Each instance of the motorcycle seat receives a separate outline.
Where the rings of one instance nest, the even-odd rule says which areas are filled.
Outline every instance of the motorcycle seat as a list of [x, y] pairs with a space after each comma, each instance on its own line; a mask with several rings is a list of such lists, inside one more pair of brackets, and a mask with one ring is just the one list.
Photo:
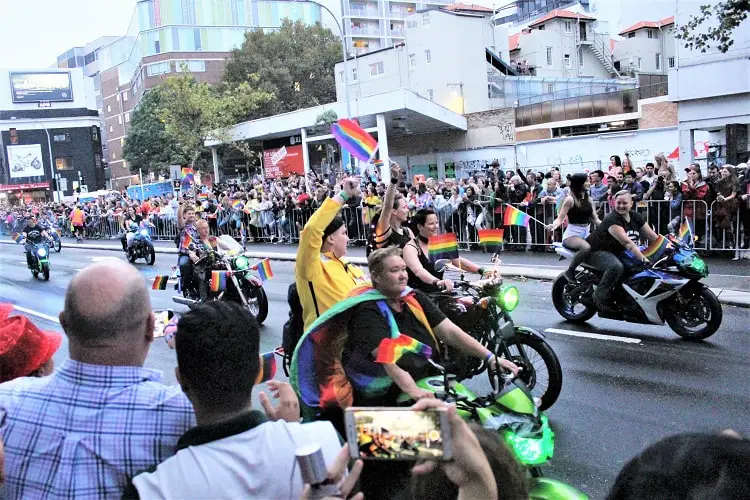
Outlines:
[[561, 242], [554, 242], [553, 247], [556, 253], [561, 256], [567, 259], [572, 259], [575, 255], [576, 252], [565, 247], [563, 245]]

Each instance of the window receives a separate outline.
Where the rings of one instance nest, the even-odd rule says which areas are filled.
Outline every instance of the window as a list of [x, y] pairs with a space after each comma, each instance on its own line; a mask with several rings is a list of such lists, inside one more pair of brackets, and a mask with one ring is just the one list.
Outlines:
[[570, 54], [564, 54], [564, 64], [566, 68], [571, 68], [571, 59]]
[[160, 47], [160, 42], [161, 41], [157, 40], [155, 41], [154, 42], [154, 52], [155, 54], [159, 54], [161, 52]]
[[109, 133], [113, 133], [113, 127], [114, 126], [110, 125], [108, 131], [109, 129]]
[[118, 115], [118, 124], [122, 125], [123, 121], [122, 120], [122, 115]]
[[95, 166], [97, 169], [102, 168], [102, 158], [101, 154], [96, 153], [94, 157], [95, 161]]
[[425, 12], [427, 13], [422, 13], [422, 25], [425, 26], [429, 26], [430, 24], [430, 17], [429, 12]]
[[579, 66], [580, 68], [584, 68], [584, 56], [582, 47], [579, 47], [578, 50], [578, 54]]
[[171, 67], [170, 62], [163, 62], [159, 63], [152, 64], [147, 66], [147, 76], [154, 76], [162, 74], [171, 73]]
[[656, 70], [660, 70], [661, 68], [661, 55], [660, 53], [656, 53], [655, 56], [655, 64]]
[[352, 68], [352, 80], [353, 82], [357, 82], [358, 78], [358, 73], [357, 68]]
[[56, 142], [69, 142], [70, 138], [69, 134], [65, 133], [63, 134], [57, 134], [53, 135], [53, 141]]
[[193, 72], [205, 72], [206, 70], [205, 65], [205, 61], [201, 60], [186, 60], [182, 61], [178, 61], [176, 65], [176, 72], [182, 72], [183, 70], [182, 68], [183, 64], [187, 65], [188, 71]]
[[121, 97], [119, 93], [116, 96], [116, 101], [119, 102], [121, 101]]
[[654, 30], [649, 29], [648, 31], [647, 29], [647, 35], [649, 39], [651, 39], [656, 38]]
[[425, 49], [425, 58], [427, 64], [431, 63], [431, 50], [427, 49], [426, 51]]
[[110, 113], [111, 111], [111, 105], [107, 105], [107, 112]]
[[550, 94], [554, 93], [554, 84], [550, 83], [547, 83], [546, 86], [546, 91], [549, 95]]
[[122, 97], [123, 101], [126, 102], [128, 101], [128, 92], [127, 90], [123, 92]]
[[673, 57], [669, 57], [668, 60], [668, 67], [671, 69], [675, 67], [675, 58]]
[[371, 77], [375, 77], [384, 74], [384, 64], [383, 61], [372, 64], [369, 65], [370, 71], [370, 75]]
[[434, 90], [432, 89], [428, 89], [427, 91], [428, 99], [432, 101], [433, 99], [434, 101]]
[[538, 30], [543, 31], [541, 30], [545, 30], [545, 25], [540, 25], [538, 28]]
[[72, 170], [73, 168], [72, 159], [69, 157], [55, 157], [55, 166], [57, 171], [66, 170]]
[[91, 52], [91, 53], [85, 55], [84, 57], [84, 61], [85, 65], [87, 65], [95, 61], [96, 57], [96, 53], [95, 52]]
[[342, 83], [345, 83], [344, 74], [344, 72], [342, 71], [339, 72], [340, 79]]
[[547, 66], [551, 67], [553, 64], [553, 48], [551, 47], [547, 47], [546, 50], [546, 62]]
[[112, 160], [116, 160], [116, 153], [113, 151], [111, 154]]
[[642, 59], [643, 58], [639, 57], [637, 59], [637, 69], [640, 70], [642, 69]]
[[635, 32], [631, 32], [628, 34], [628, 38], [635, 38]]
[[564, 24], [564, 28], [566, 33], [571, 33], [572, 31], [572, 22], [568, 21], [565, 21]]
[[125, 113], [125, 123], [129, 123], [130, 121], [130, 113]]
[[414, 69], [416, 66], [416, 54], [409, 54], [408, 59], [409, 57], [409, 62], [408, 64], [410, 69]]
[[94, 126], [92, 128], [92, 140], [97, 141], [99, 141], [99, 131], [98, 127]]

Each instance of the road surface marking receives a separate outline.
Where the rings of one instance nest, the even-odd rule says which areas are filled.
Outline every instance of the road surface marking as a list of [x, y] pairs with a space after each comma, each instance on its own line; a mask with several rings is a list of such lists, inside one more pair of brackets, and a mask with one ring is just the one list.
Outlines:
[[642, 339], [637, 339], [610, 335], [606, 335], [568, 330], [551, 328], [547, 328], [544, 333], [554, 333], [564, 335], [602, 340], [616, 341], [621, 342], [635, 344], [640, 344]]
[[107, 256], [103, 256], [105, 257], [92, 257], [92, 261], [94, 262], [98, 262], [114, 260], [122, 260], [117, 257]]
[[20, 312], [34, 316], [59, 324], [59, 319], [56, 317], [38, 312], [33, 310], [22, 307], [21, 306], [13, 305], [14, 309]]

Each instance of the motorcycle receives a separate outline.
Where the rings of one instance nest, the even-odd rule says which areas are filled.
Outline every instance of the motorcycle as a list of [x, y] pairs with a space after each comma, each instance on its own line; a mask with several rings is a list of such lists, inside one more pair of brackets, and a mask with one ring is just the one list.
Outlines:
[[[593, 300], [593, 289], [600, 279], [603, 271], [585, 263], [575, 277], [575, 281], [570, 282], [562, 275], [555, 280], [552, 290], [553, 303], [559, 314], [569, 321], [582, 324], [598, 313], [600, 317], [633, 323], [648, 324], [667, 324], [675, 333], [688, 340], [703, 340], [714, 334], [721, 325], [723, 314], [721, 304], [715, 294], [699, 280], [709, 275], [708, 267], [695, 251], [691, 244], [681, 241], [673, 235], [667, 235], [669, 244], [661, 257], [649, 267], [627, 267], [621, 284], [614, 291], [611, 300], [612, 312], [598, 311]], [[563, 257], [572, 258], [575, 253], [556, 242], [555, 251]]]
[[[542, 334], [531, 328], [515, 325], [510, 314], [518, 305], [519, 293], [516, 287], [503, 285], [502, 277], [469, 282], [462, 278], [454, 281], [453, 296], [441, 292], [430, 296], [452, 321], [490, 350], [522, 367], [519, 377], [540, 401], [540, 408], [545, 411], [556, 402], [561, 391], [563, 379], [561, 365], [555, 353]], [[485, 361], [470, 357], [449, 349], [449, 355], [455, 359], [459, 368], [457, 375], [460, 380], [475, 376], [488, 369]], [[436, 271], [441, 272], [450, 266], [450, 260], [441, 259], [435, 262]]]
[[[442, 374], [418, 380], [417, 386], [422, 389], [434, 393], [436, 398], [456, 405], [457, 414], [466, 421], [479, 422], [485, 428], [495, 431], [514, 454], [520, 463], [526, 467], [531, 476], [529, 492], [529, 498], [535, 499], [564, 500], [583, 500], [588, 497], [569, 485], [543, 476], [542, 466], [548, 464], [554, 453], [555, 435], [549, 424], [548, 419], [537, 406], [527, 385], [518, 377], [504, 376], [495, 370], [489, 370], [492, 390], [487, 396], [479, 396], [456, 380], [456, 375], [437, 363], [431, 362]], [[401, 393], [397, 403], [402, 406], [414, 403], [406, 393]], [[502, 350], [497, 348], [496, 354], [501, 356]]]
[[155, 261], [155, 250], [151, 238], [150, 229], [153, 225], [143, 221], [140, 226], [134, 223], [131, 224], [128, 232], [134, 233], [134, 237], [130, 246], [125, 252], [129, 262], [133, 263], [139, 258], [145, 258], [147, 265], [154, 265]]
[[[48, 281], [50, 277], [49, 256], [49, 248], [46, 242], [39, 243], [31, 243], [30, 256], [31, 257], [30, 268], [32, 274], [35, 279], [41, 274], [44, 281]], [[30, 239], [35, 239], [41, 237], [41, 232], [37, 231], [32, 231], [26, 236]]]
[[[268, 299], [263, 288], [263, 281], [258, 277], [251, 274], [252, 269], [247, 254], [243, 252], [241, 245], [229, 236], [225, 235], [218, 238], [230, 247], [229, 252], [212, 251], [202, 257], [194, 266], [205, 266], [209, 285], [208, 300], [227, 300], [236, 302], [240, 304], [262, 324], [268, 316]], [[177, 280], [175, 287], [183, 295], [179, 296], [173, 296], [172, 300], [176, 303], [192, 307], [202, 303], [199, 290], [192, 287], [183, 287], [178, 267], [174, 276]], [[211, 281], [219, 279], [212, 271], [224, 272], [226, 281], [224, 289]]]
[[47, 242], [50, 247], [54, 249], [56, 253], [60, 252], [62, 247], [59, 229], [55, 227], [50, 227], [47, 229], [48, 235]]

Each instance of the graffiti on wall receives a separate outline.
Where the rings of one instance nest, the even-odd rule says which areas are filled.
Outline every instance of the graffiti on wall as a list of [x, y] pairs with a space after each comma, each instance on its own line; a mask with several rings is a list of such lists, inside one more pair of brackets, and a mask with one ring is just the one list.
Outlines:
[[454, 162], [456, 175], [458, 177], [467, 177], [474, 174], [476, 172], [480, 172], [486, 170], [488, 165], [490, 165], [495, 161], [497, 161], [500, 169], [505, 169], [507, 162], [505, 158], [492, 158], [494, 159], [470, 160], [461, 160]]

